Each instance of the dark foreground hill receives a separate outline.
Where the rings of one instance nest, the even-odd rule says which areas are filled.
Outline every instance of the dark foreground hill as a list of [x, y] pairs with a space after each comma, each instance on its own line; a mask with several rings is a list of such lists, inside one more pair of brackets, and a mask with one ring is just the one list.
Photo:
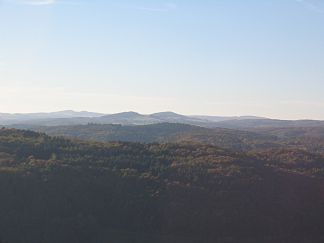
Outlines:
[[[290, 152], [272, 153], [272, 157], [265, 153], [248, 155], [229, 151], [208, 145], [187, 144], [148, 144], [115, 142], [105, 143], [75, 141], [52, 137], [28, 131], [1, 129], [0, 134], [0, 234], [2, 242], [23, 243], [51, 242], [70, 243], [78, 242], [117, 243], [125, 242], [152, 243], [196, 243], [269, 242], [273, 243], [284, 242], [324, 242], [324, 202], [323, 157], [311, 154], [305, 157], [314, 156], [314, 160], [298, 163], [300, 155]], [[289, 166], [281, 160], [283, 154], [297, 159], [290, 161], [295, 166]]]

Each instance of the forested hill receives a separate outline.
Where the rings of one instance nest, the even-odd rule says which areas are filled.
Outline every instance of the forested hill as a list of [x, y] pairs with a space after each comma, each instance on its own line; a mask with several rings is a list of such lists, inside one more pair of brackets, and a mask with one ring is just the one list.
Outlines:
[[92, 124], [68, 126], [41, 126], [15, 125], [19, 128], [25, 128], [55, 136], [62, 136], [86, 140], [90, 140], [106, 142], [113, 141], [138, 142], [146, 143], [175, 141], [182, 137], [184, 134], [199, 133], [207, 134], [210, 130], [206, 128], [184, 124], [170, 123], [157, 123], [159, 124], [143, 125], [131, 126], [111, 124]]
[[95, 124], [68, 126], [40, 126], [16, 125], [16, 128], [27, 128], [38, 132], [42, 132], [52, 136], [62, 136], [72, 138], [105, 142], [115, 141], [134, 142], [151, 143], [155, 142], [162, 143], [191, 142], [207, 144], [233, 150], [244, 151], [260, 148], [269, 147], [278, 147], [279, 145], [275, 143], [278, 142], [277, 136], [264, 133], [257, 133], [250, 131], [243, 131], [221, 128], [210, 129], [192, 125], [172, 123], [161, 123], [157, 124], [132, 126], [117, 125], [109, 124], [105, 125], [101, 124]]
[[69, 126], [48, 126], [18, 125], [14, 127], [19, 128], [30, 129], [38, 132], [42, 132], [52, 136], [62, 136], [72, 138], [105, 142], [114, 141], [134, 142], [151, 143], [155, 142], [164, 143], [192, 142], [212, 145], [232, 150], [249, 152], [270, 149], [286, 148], [295, 149], [303, 149], [312, 152], [324, 153], [324, 127], [300, 127], [296, 128], [292, 127], [274, 128], [256, 128], [246, 131], [222, 128], [213, 128], [213, 129], [183, 124], [169, 123], [160, 123], [158, 124], [144, 125], [134, 126], [93, 124]]
[[57, 242], [65, 243], [90, 242], [186, 243], [243, 242], [323, 242], [324, 233], [324, 184], [322, 175], [323, 159], [319, 154], [314, 161], [306, 161], [304, 165], [293, 161], [288, 165], [279, 160], [285, 154], [294, 157], [294, 153], [282, 151], [270, 157], [267, 153], [247, 155], [243, 153], [233, 152], [209, 145], [185, 144], [148, 144], [117, 142], [104, 143], [69, 140], [28, 131], [1, 129], [0, 134], [0, 235], [2, 242], [14, 243]]

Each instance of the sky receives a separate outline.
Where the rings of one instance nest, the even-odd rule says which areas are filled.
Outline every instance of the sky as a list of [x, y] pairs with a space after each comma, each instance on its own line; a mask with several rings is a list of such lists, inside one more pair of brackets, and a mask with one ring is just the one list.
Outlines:
[[217, 116], [252, 115], [285, 119], [324, 119], [324, 0], [118, 0], [0, 0], [0, 112], [27, 112], [54, 111], [70, 109], [110, 113], [128, 111], [136, 111], [145, 114], [162, 111], [172, 111], [185, 114], [213, 115]]

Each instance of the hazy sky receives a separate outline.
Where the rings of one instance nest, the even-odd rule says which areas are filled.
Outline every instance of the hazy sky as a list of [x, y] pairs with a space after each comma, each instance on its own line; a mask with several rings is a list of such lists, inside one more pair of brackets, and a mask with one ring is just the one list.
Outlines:
[[186, 114], [232, 115], [255, 115], [290, 119], [305, 118], [324, 119], [324, 0], [153, 0], [0, 0], [0, 112], [20, 112], [53, 111], [67, 109], [99, 111], [108, 113], [133, 110], [144, 113], [170, 110]]

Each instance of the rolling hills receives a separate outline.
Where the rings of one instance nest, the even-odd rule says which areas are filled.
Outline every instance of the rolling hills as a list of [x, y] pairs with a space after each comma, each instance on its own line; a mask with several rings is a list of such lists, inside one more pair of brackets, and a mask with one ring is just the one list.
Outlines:
[[324, 241], [324, 127], [321, 121], [288, 121], [246, 117], [230, 119], [198, 117], [189, 117], [170, 112], [145, 115], [129, 112], [107, 115], [87, 113], [82, 114], [67, 111], [56, 115], [65, 117], [35, 118], [8, 125], [0, 131], [0, 241], [9, 243], [62, 242], [86, 243], [90, 242], [187, 243], [237, 243], [278, 243], [320, 243]]
[[324, 189], [324, 176], [318, 171], [323, 171], [324, 164], [321, 156], [314, 157], [317, 163], [307, 160], [303, 165], [293, 160], [294, 167], [285, 166], [284, 154], [290, 158], [298, 158], [299, 154], [285, 151], [275, 154], [257, 153], [251, 154], [232, 151], [209, 145], [187, 143], [169, 144], [151, 144], [116, 142], [105, 143], [63, 139], [29, 131], [10, 129], [0, 129], [0, 237], [3, 242], [54, 242], [139, 242], [144, 243], [155, 242], [164, 243], [205, 242], [235, 243], [310, 242], [319, 243], [323, 241]]
[[294, 127], [278, 128], [257, 128], [246, 130], [239, 130], [223, 128], [208, 128], [183, 124], [173, 123], [159, 123], [148, 125], [111, 125], [95, 124], [68, 126], [46, 126], [16, 125], [15, 128], [21, 128], [28, 129], [54, 136], [61, 136], [86, 140], [90, 140], [103, 142], [116, 141], [132, 142], [151, 143], [171, 143], [186, 142], [208, 144], [236, 151], [256, 151], [279, 148], [303, 149], [311, 152], [324, 153], [324, 127], [302, 127], [298, 128]]

